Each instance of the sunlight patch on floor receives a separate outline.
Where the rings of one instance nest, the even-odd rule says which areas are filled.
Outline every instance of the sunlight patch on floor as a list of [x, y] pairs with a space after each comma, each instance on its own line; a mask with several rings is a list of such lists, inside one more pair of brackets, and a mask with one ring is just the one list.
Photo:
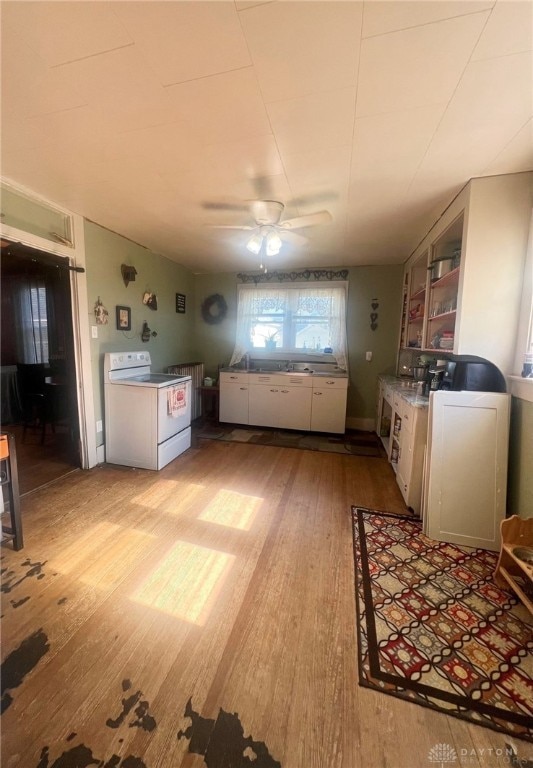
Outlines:
[[205, 486], [200, 484], [186, 483], [174, 480], [170, 480], [158, 479], [150, 488], [138, 495], [132, 498], [132, 502], [151, 509], [162, 509], [167, 512], [180, 512], [186, 509], [193, 504], [199, 493], [205, 491]]
[[198, 625], [204, 625], [235, 561], [235, 556], [222, 552], [179, 540], [164, 559], [131, 597], [134, 601]]
[[201, 520], [241, 530], [249, 530], [254, 521], [260, 506], [264, 499], [261, 497], [252, 496], [235, 492], [227, 489], [221, 489], [197, 518]]
[[70, 545], [50, 561], [51, 566], [63, 574], [72, 574], [84, 583], [104, 589], [116, 586], [124, 577], [138, 566], [139, 558], [151, 549], [151, 545], [158, 537], [137, 530], [106, 522], [102, 522], [89, 528]]

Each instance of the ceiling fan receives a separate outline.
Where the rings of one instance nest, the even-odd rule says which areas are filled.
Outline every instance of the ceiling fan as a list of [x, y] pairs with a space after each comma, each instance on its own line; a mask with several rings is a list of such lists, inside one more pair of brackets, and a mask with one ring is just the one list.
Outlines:
[[264, 243], [266, 256], [278, 255], [284, 240], [296, 245], [302, 245], [308, 241], [305, 237], [293, 231], [295, 230], [328, 223], [333, 220], [331, 214], [326, 210], [282, 221], [281, 218], [285, 207], [282, 202], [270, 200], [253, 200], [249, 202], [249, 207], [254, 223], [250, 225], [213, 225], [214, 228], [241, 230], [252, 232], [246, 246], [254, 255], [259, 255]]

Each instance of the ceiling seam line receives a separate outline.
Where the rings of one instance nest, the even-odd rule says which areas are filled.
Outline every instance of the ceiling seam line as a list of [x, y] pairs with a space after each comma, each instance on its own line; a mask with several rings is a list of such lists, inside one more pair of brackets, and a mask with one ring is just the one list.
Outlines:
[[134, 40], [133, 42], [110, 49], [103, 51], [98, 52], [85, 56], [64, 62], [49, 66], [50, 69], [62, 68], [60, 67], [66, 66], [100, 56], [102, 56], [116, 51], [135, 46], [136, 44]]
[[375, 34], [362, 37], [362, 40], [368, 40], [410, 30], [429, 26], [457, 19], [465, 18], [489, 11], [492, 13], [497, 2], [494, 2], [491, 8], [485, 8], [481, 10], [476, 10], [469, 13], [461, 14], [444, 18], [413, 25]]
[[[293, 195], [292, 189], [289, 181], [276, 136], [275, 132], [274, 132], [270, 115], [267, 107], [267, 103], [257, 75], [254, 59], [249, 47], [242, 21], [238, 10], [237, 15], [242, 33], [250, 59], [254, 78], [261, 96], [261, 100], [264, 108], [270, 130], [270, 135], [271, 135], [275, 145], [278, 158], [291, 195]], [[270, 177], [278, 174], [268, 174], [268, 177]], [[298, 214], [300, 211], [298, 207]]]
[[[350, 151], [349, 176], [347, 188], [347, 200], [349, 205], [351, 200], [350, 183], [352, 178], [354, 158], [355, 139], [357, 119], [357, 106], [360, 75], [361, 57], [362, 53], [363, 35], [364, 18], [366, 2], [363, 2], [363, 5], [361, 17], [359, 54], [355, 76], [355, 94], [353, 120], [351, 146]], [[348, 207], [345, 215], [345, 249], [348, 230]]]
[[[491, 9], [483, 26], [479, 33], [475, 42], [472, 47], [471, 52], [457, 81], [454, 89], [448, 100], [445, 108], [428, 142], [425, 150], [411, 178], [403, 197], [403, 200], [406, 200], [418, 173], [428, 153], [430, 147], [442, 123], [450, 105], [464, 77], [466, 70], [471, 62], [472, 56], [492, 15], [493, 9]], [[468, 182], [468, 178], [463, 182], [463, 186]], [[407, 257], [406, 262], [412, 255], [414, 251]]]
[[[522, 124], [505, 145], [492, 159], [485, 167], [481, 173], [484, 174], [485, 170], [491, 166], [502, 154], [512, 143], [524, 128], [530, 123], [531, 123], [533, 118], [528, 117], [526, 121]], [[493, 173], [489, 175], [494, 175]]]
[[248, 65], [243, 65], [243, 66], [221, 71], [208, 74], [198, 77], [188, 79], [165, 84], [164, 82], [162, 85], [163, 88], [169, 88], [193, 82], [196, 82], [227, 74], [253, 68], [253, 63]]

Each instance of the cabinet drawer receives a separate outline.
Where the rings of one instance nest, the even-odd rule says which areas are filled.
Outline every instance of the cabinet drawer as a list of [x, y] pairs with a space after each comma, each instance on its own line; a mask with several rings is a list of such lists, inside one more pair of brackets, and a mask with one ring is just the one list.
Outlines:
[[258, 385], [271, 385], [289, 387], [311, 387], [311, 377], [307, 376], [302, 376], [272, 373], [274, 374], [250, 374], [248, 382], [251, 386]]
[[248, 373], [244, 372], [234, 371], [236, 372], [220, 372], [220, 383], [249, 383], [249, 379], [250, 377]]
[[332, 389], [347, 389], [348, 385], [348, 377], [330, 377], [324, 376], [316, 377], [316, 376], [312, 378], [312, 383], [313, 389], [331, 390]]

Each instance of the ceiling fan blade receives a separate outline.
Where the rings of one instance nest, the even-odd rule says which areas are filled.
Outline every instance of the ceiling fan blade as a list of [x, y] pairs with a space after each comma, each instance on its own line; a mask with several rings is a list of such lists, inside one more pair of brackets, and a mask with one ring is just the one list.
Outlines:
[[283, 229], [296, 229], [328, 223], [332, 221], [332, 215], [326, 210], [290, 219], [282, 222], [278, 225]]
[[293, 245], [301, 246], [309, 242], [307, 238], [301, 235], [291, 231], [282, 229], [279, 233], [281, 239]]
[[255, 226], [243, 225], [217, 225], [209, 224], [205, 226], [209, 227], [207, 228], [218, 229], [241, 230], [250, 231], [257, 228]]
[[202, 203], [202, 207], [206, 210], [218, 210], [241, 211], [249, 211], [249, 205], [242, 203], [228, 203], [212, 201], [206, 201]]

